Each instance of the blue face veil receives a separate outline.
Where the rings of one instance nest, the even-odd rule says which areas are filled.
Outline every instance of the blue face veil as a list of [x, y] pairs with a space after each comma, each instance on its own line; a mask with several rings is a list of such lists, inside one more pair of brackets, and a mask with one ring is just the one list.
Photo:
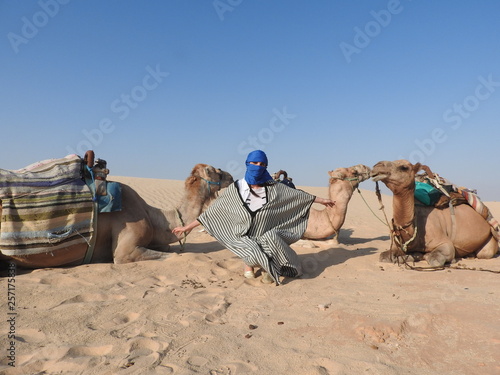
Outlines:
[[[260, 150], [256, 150], [251, 152], [248, 156], [246, 160], [246, 165], [247, 169], [245, 175], [245, 179], [248, 184], [252, 185], [256, 185], [263, 184], [272, 179], [271, 175], [267, 172], [267, 166], [268, 162], [266, 154]], [[266, 164], [266, 167], [252, 164], [249, 162], [261, 162]]]

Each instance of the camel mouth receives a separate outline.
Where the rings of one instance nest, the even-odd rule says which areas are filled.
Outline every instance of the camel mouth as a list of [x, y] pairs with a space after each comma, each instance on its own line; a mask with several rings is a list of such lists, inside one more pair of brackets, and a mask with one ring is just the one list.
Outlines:
[[371, 177], [373, 181], [377, 182], [386, 179], [388, 176], [388, 174], [378, 173], [375, 172], [374, 174], [373, 171]]

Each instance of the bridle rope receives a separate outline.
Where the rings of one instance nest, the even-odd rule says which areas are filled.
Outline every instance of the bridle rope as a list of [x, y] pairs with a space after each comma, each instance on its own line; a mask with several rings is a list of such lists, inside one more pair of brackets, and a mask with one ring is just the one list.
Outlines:
[[199, 175], [200, 179], [201, 179], [208, 183], [207, 184], [209, 194], [211, 193], [211, 189], [210, 185], [215, 185], [219, 186], [220, 189], [221, 182], [220, 181], [216, 182], [208, 180], [200, 176]]
[[[207, 183], [208, 193], [210, 196], [211, 192], [211, 185], [218, 185], [220, 190], [221, 181], [216, 182], [208, 180], [200, 176], [196, 176], [198, 177], [202, 180], [203, 180]], [[185, 232], [183, 232], [183, 236], [180, 240], [179, 238], [179, 243], [181, 247], [182, 250], [184, 250], [184, 245], [186, 242], [187, 236]], [[176, 207], [175, 211], [177, 218], [181, 224], [180, 226], [184, 226], [184, 222], [178, 209]]]

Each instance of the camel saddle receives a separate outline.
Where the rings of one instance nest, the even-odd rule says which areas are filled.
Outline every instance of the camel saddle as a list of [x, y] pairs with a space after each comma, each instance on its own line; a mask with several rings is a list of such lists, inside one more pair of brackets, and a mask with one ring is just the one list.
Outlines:
[[[104, 210], [120, 209], [121, 196], [115, 185], [111, 194], [107, 192], [103, 195], [103, 187], [95, 188], [95, 183], [87, 183], [91, 180], [95, 181], [95, 176], [100, 173], [102, 179], [102, 164], [94, 170], [93, 151], [91, 160], [85, 160], [74, 154], [58, 159], [51, 159], [37, 162], [19, 170], [0, 170], [0, 200], [1, 206], [0, 253], [12, 256], [46, 253], [56, 250], [86, 244], [90, 250], [95, 237], [97, 215], [101, 204]], [[99, 197], [108, 196], [103, 200]]]
[[0, 198], [2, 206], [0, 234], [0, 251], [6, 255], [24, 255], [44, 253], [82, 243], [90, 243], [94, 231], [93, 224], [95, 212], [92, 193], [82, 178], [82, 159], [76, 155], [70, 155], [61, 159], [53, 159], [41, 161], [16, 171], [0, 170]]
[[[480, 214], [490, 225], [492, 234], [498, 242], [500, 239], [500, 223], [494, 218], [489, 209], [481, 200], [477, 194], [477, 191], [462, 187], [458, 187], [446, 179], [431, 171], [429, 167], [424, 165], [422, 169], [426, 172], [415, 176], [415, 181], [416, 185], [415, 194], [416, 198], [420, 200], [417, 196], [417, 186], [420, 186], [421, 190], [423, 185], [428, 185], [430, 188], [424, 187], [424, 191], [431, 191], [434, 196], [431, 204], [427, 204], [439, 209], [443, 209], [456, 206], [463, 204], [468, 204]], [[420, 195], [423, 193], [420, 189]], [[435, 191], [438, 193], [436, 197]]]

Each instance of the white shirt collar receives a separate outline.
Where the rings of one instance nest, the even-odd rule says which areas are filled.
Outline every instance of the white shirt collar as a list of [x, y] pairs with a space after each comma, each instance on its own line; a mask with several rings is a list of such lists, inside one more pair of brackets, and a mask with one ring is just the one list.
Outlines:
[[241, 198], [242, 196], [243, 201], [246, 201], [250, 193], [250, 188], [248, 184], [245, 179], [239, 179], [238, 181], [237, 179], [238, 188]]

